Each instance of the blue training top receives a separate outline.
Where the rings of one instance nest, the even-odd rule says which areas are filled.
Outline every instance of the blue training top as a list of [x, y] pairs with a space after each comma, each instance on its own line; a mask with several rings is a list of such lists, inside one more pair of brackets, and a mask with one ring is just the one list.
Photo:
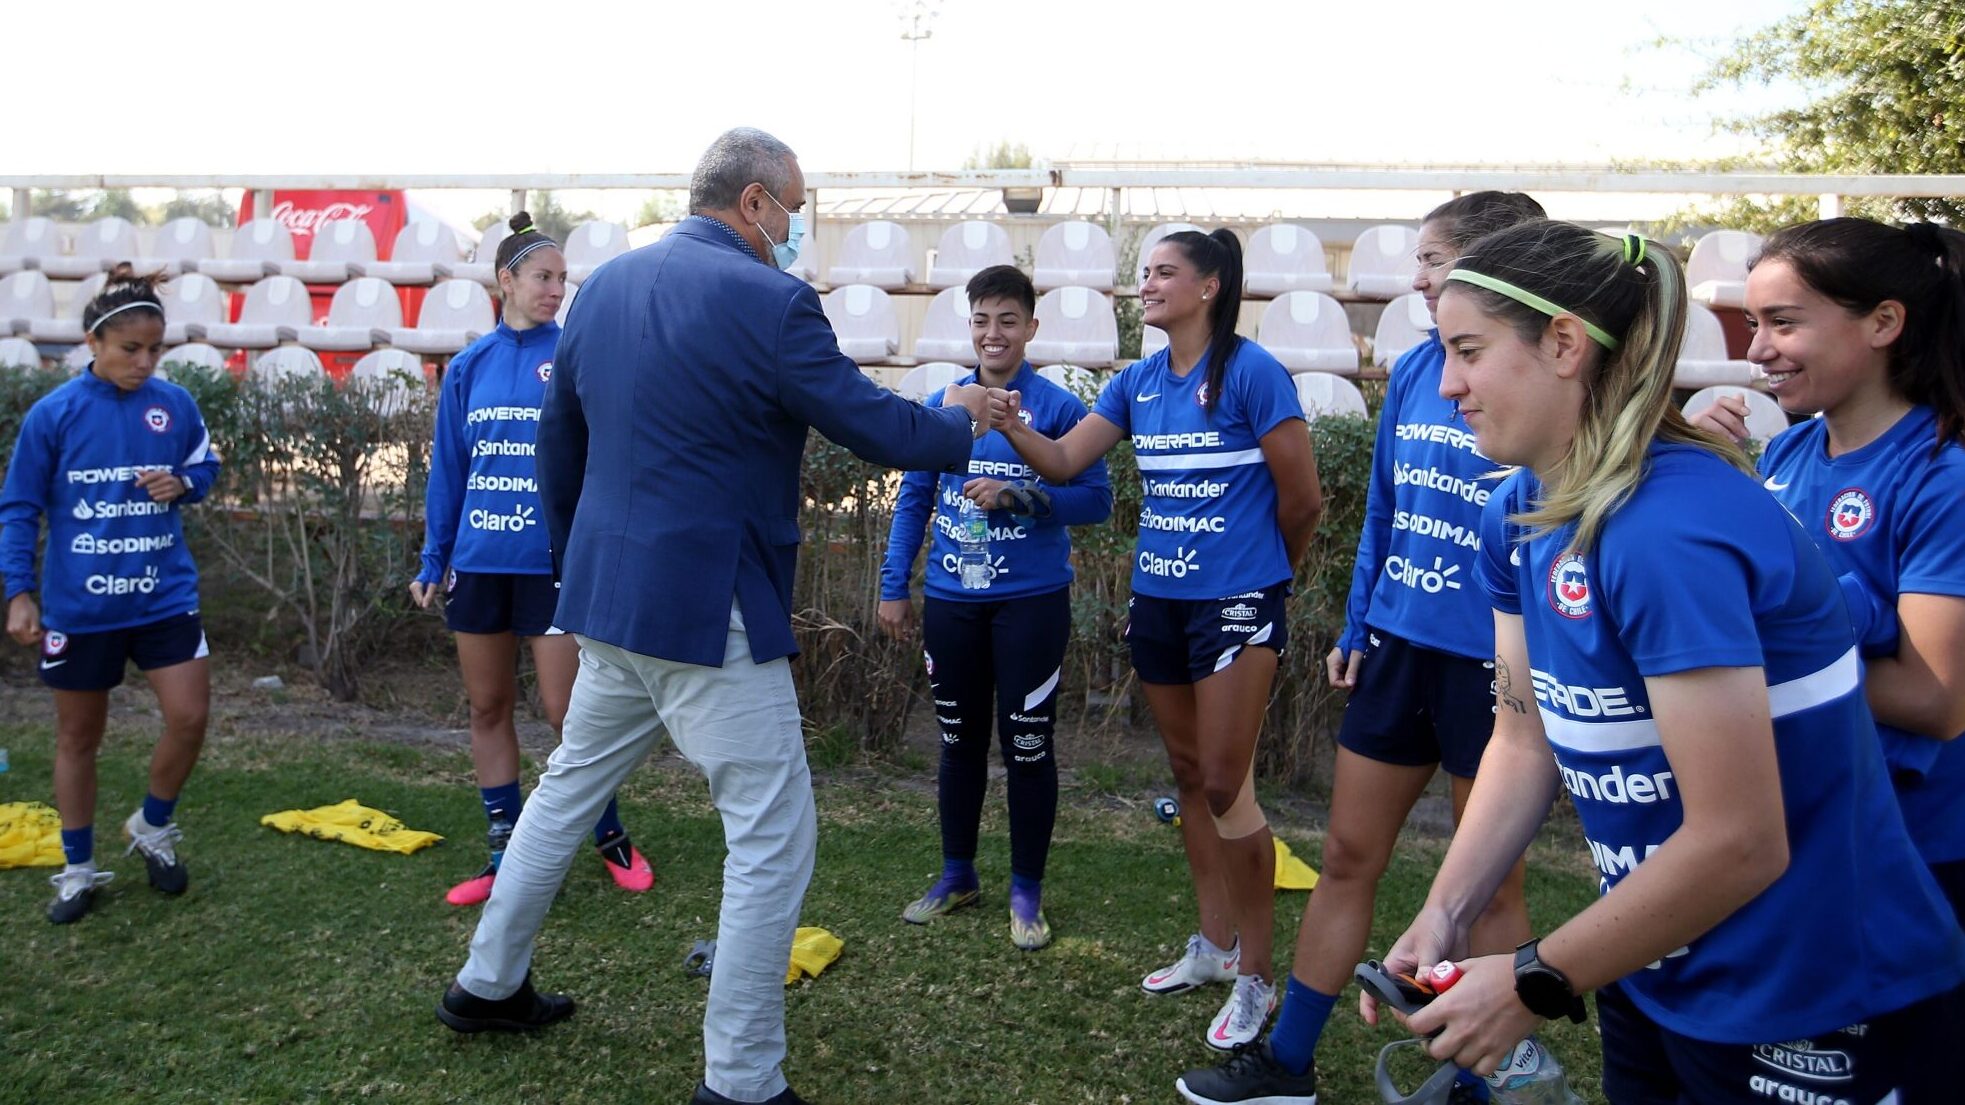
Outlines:
[[[912, 567], [932, 513], [933, 526], [928, 563], [924, 573], [926, 594], [939, 599], [957, 601], [996, 601], [1050, 592], [1068, 585], [1074, 576], [1069, 563], [1070, 541], [1065, 527], [1103, 522], [1111, 514], [1112, 494], [1102, 458], [1063, 486], [1040, 480], [1000, 432], [990, 431], [974, 443], [966, 474], [910, 472], [903, 476], [881, 573], [881, 599], [907, 599]], [[997, 509], [989, 512], [990, 585], [985, 589], [966, 590], [960, 585], [955, 535], [964, 484], [978, 476], [1007, 481], [1037, 480], [1052, 499], [1049, 513], [1040, 518]], [[1086, 416], [1086, 406], [1068, 390], [1039, 375], [1025, 361], [1008, 385], [1021, 393], [1022, 418], [1035, 430], [1053, 439], [1061, 437]], [[940, 390], [926, 400], [927, 406], [941, 407], [945, 392]], [[975, 372], [958, 379], [957, 385], [975, 382]]]
[[[1908, 593], [1965, 596], [1965, 448], [1951, 440], [1938, 447], [1935, 411], [1914, 407], [1876, 441], [1835, 458], [1827, 454], [1827, 424], [1819, 418], [1794, 427], [1771, 441], [1759, 464], [1768, 488], [1801, 524], [1838, 573], [1857, 578], [1864, 593], [1878, 597], [1891, 624], [1898, 595]], [[1929, 864], [1965, 860], [1965, 740], [1943, 741], [1876, 723], [1912, 836]]]
[[1789, 867], [1772, 885], [1689, 945], [1620, 980], [1625, 991], [1646, 1014], [1671, 1031], [1721, 1044], [1763, 1043], [1828, 1033], [1948, 990], [1965, 980], [1965, 938], [1909, 837], [1894, 797], [1860, 686], [1857, 652], [1834, 574], [1807, 536], [1765, 492], [1715, 454], [1692, 446], [1653, 444], [1645, 477], [1603, 528], [1595, 550], [1569, 553], [1573, 525], [1530, 541], [1506, 517], [1529, 507], [1539, 485], [1525, 469], [1503, 482], [1485, 512], [1479, 573], [1497, 609], [1523, 616], [1534, 695], [1563, 783], [1574, 803], [1606, 893], [1679, 829], [1683, 815], [1676, 773], [1652, 716], [1644, 679], [1714, 667], [1761, 667], [1765, 672], [1788, 836]]
[[[49, 525], [44, 579], [38, 581], [44, 627], [69, 634], [107, 631], [141, 625], [199, 609], [198, 575], [184, 538], [179, 507], [202, 500], [219, 477], [219, 459], [195, 402], [182, 387], [154, 377], [128, 392], [94, 374], [94, 364], [35, 403], [23, 420], [0, 496], [0, 569], [7, 599], [36, 589], [35, 554], [42, 516]], [[156, 503], [134, 481], [147, 471], [167, 471], [188, 480], [189, 492], [168, 504]]]
[[1345, 652], [1366, 650], [1369, 627], [1422, 646], [1468, 658], [1487, 660], [1493, 656], [1492, 618], [1486, 595], [1474, 579], [1482, 510], [1498, 480], [1496, 464], [1477, 453], [1474, 435], [1459, 415], [1457, 404], [1439, 396], [1445, 353], [1435, 329], [1425, 342], [1402, 354], [1391, 375], [1377, 428], [1366, 507], [1346, 610], [1346, 626], [1336, 645]]
[[1169, 347], [1131, 364], [1109, 381], [1092, 410], [1130, 435], [1143, 485], [1133, 592], [1168, 599], [1205, 600], [1238, 594], [1290, 580], [1293, 574], [1277, 518], [1278, 494], [1260, 447], [1260, 439], [1283, 422], [1304, 417], [1288, 372], [1261, 345], [1240, 339], [1223, 375], [1223, 394], [1212, 410], [1204, 408], [1208, 357], [1183, 376], [1171, 371]]
[[418, 582], [439, 583], [447, 566], [465, 572], [551, 575], [550, 540], [541, 519], [535, 455], [539, 417], [561, 327], [552, 321], [520, 332], [502, 323], [461, 352], [450, 363], [441, 390], [425, 504], [426, 536]]

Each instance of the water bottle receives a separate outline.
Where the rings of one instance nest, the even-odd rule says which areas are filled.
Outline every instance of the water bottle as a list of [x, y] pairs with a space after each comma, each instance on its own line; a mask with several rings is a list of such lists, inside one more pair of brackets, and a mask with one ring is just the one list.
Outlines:
[[0, 774], [6, 773], [9, 769], [8, 749], [0, 746]]
[[988, 548], [988, 513], [971, 499], [963, 497], [956, 527], [958, 573], [963, 589], [985, 589], [990, 586], [992, 573]]
[[1532, 1034], [1518, 1044], [1507, 1062], [1494, 1073], [1484, 1077], [1490, 1088], [1490, 1100], [1498, 1105], [1582, 1105], [1581, 1101], [1568, 1087], [1563, 1070], [1555, 1056]]

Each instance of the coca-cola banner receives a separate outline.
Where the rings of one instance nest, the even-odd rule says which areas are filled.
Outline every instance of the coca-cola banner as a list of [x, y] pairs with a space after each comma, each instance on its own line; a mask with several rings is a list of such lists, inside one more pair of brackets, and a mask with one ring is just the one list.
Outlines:
[[[376, 241], [379, 259], [389, 260], [395, 237], [407, 221], [407, 202], [402, 191], [311, 190], [280, 190], [274, 192], [271, 216], [284, 225], [292, 235], [297, 259], [309, 258], [314, 231], [326, 221], [340, 219], [361, 219], [367, 223]], [[254, 192], [247, 190], [243, 196], [239, 220], [241, 224], [255, 216]]]

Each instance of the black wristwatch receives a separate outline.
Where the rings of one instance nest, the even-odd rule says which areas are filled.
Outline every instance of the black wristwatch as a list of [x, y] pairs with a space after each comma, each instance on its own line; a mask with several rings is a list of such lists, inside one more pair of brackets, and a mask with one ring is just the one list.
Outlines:
[[1526, 1008], [1540, 1017], [1551, 1020], [1567, 1017], [1575, 1023], [1582, 1024], [1587, 1018], [1586, 1006], [1563, 972], [1542, 962], [1538, 954], [1539, 939], [1531, 939], [1516, 948], [1514, 961], [1515, 987], [1518, 997]]

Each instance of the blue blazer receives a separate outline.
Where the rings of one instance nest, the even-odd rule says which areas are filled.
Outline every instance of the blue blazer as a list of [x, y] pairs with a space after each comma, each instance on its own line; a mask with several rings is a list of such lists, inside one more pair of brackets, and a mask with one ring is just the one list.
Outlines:
[[966, 464], [972, 447], [971, 421], [961, 408], [931, 409], [884, 391], [842, 354], [816, 293], [802, 281], [759, 260], [722, 223], [692, 216], [654, 244], [623, 254], [598, 269], [580, 290], [558, 343], [537, 437], [538, 486], [561, 586], [556, 626], [641, 654], [692, 664], [722, 666], [733, 598], [742, 612], [754, 662], [796, 654], [790, 622], [799, 531], [800, 469], [809, 427], [873, 463], [901, 469], [941, 469]]

